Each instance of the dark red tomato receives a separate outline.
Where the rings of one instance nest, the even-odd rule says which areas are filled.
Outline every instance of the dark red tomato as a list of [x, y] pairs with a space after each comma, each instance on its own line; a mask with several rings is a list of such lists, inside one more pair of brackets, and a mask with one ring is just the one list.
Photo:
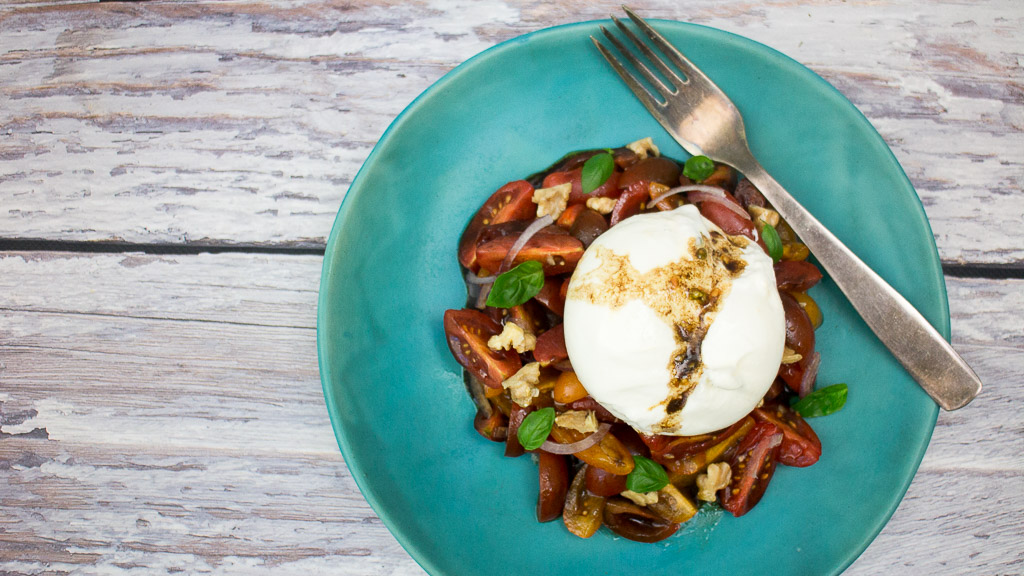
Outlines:
[[805, 261], [792, 261], [782, 260], [774, 264], [776, 283], [779, 290], [791, 292], [804, 292], [818, 283], [822, 277], [820, 270], [812, 263]]
[[510, 308], [504, 308], [486, 307], [484, 310], [490, 317], [500, 324], [504, 325], [509, 322], [514, 322], [524, 329], [528, 329], [533, 333], [537, 333], [542, 331], [547, 328], [547, 323], [546, 314], [539, 303], [533, 301], [529, 301], [521, 305], [514, 306]]
[[[512, 267], [529, 260], [535, 260], [543, 263], [545, 275], [555, 275], [572, 271], [583, 254], [583, 244], [578, 240], [566, 234], [551, 234], [540, 232], [532, 237], [515, 257]], [[478, 246], [476, 252], [477, 261], [480, 269], [496, 272], [516, 240], [516, 237], [505, 236]]]
[[[579, 213], [570, 229], [570, 234], [574, 237], [581, 241], [585, 248], [590, 246], [596, 238], [608, 230], [608, 223], [604, 216], [590, 208], [586, 208]], [[577, 204], [572, 207], [586, 206], [582, 204]]]
[[496, 442], [502, 442], [507, 439], [508, 421], [504, 415], [498, 410], [492, 407], [491, 414], [488, 418], [483, 411], [478, 411], [474, 421], [474, 428], [486, 439]]
[[800, 363], [781, 364], [779, 369], [778, 378], [782, 380], [793, 392], [799, 393], [804, 371]]
[[608, 500], [605, 506], [603, 519], [606, 526], [618, 535], [628, 539], [640, 542], [651, 543], [661, 541], [675, 533], [679, 528], [681, 524], [669, 522], [646, 508], [638, 506], [627, 500], [616, 497]]
[[559, 316], [564, 316], [565, 297], [561, 293], [561, 287], [563, 283], [563, 278], [557, 277], [547, 277], [541, 290], [535, 297], [537, 301]]
[[567, 171], [552, 172], [544, 180], [542, 186], [546, 188], [570, 182], [572, 187], [568, 200], [568, 204], [584, 204], [589, 197], [615, 197], [620, 193], [618, 185], [619, 178], [621, 173], [614, 170], [606, 182], [588, 194], [583, 194], [581, 177], [582, 167]]
[[626, 490], [626, 482], [627, 476], [613, 474], [596, 467], [587, 467], [585, 479], [585, 484], [588, 491], [598, 496], [607, 497], [617, 496]]
[[759, 190], [748, 180], [744, 178], [737, 183], [734, 193], [735, 196], [745, 208], [750, 206], [767, 207], [767, 201]]
[[789, 466], [798, 467], [810, 466], [819, 460], [822, 450], [821, 442], [809, 424], [796, 412], [786, 405], [781, 403], [769, 403], [754, 411], [753, 416], [760, 422], [770, 422], [778, 427], [783, 433], [783, 438], [777, 459], [779, 463]]
[[645, 444], [636, 430], [623, 422], [614, 423], [610, 432], [616, 436], [632, 455], [639, 455], [648, 458], [652, 457], [649, 447]]
[[538, 336], [536, 346], [533, 352], [535, 360], [543, 365], [546, 365], [568, 359], [568, 354], [566, 348], [564, 337], [564, 326], [559, 324], [549, 330]]
[[521, 220], [534, 218], [536, 214], [536, 205], [532, 200], [534, 189], [525, 179], [508, 183], [497, 190], [482, 206], [471, 220], [464, 231], [459, 243], [458, 256], [461, 265], [475, 272], [478, 270], [476, 252], [479, 234], [484, 226], [517, 220]]
[[520, 426], [527, 415], [536, 409], [536, 405], [525, 408], [513, 402], [510, 409], [510, 414], [508, 418], [508, 430], [504, 455], [507, 457], [518, 457], [525, 453], [525, 450], [520, 443], [518, 439], [518, 431]]
[[640, 434], [640, 437], [650, 449], [653, 460], [678, 460], [704, 451], [720, 443], [730, 436], [745, 423], [742, 419], [728, 428], [705, 434], [689, 436], [677, 436]]
[[786, 329], [786, 346], [806, 358], [810, 358], [814, 350], [815, 343], [814, 328], [804, 309], [800, 306], [796, 299], [786, 292], [780, 292], [780, 296], [784, 309]]
[[637, 162], [625, 170], [619, 180], [619, 188], [626, 188], [637, 182], [653, 182], [671, 187], [677, 184], [681, 169], [679, 164], [668, 158], [651, 156]]
[[539, 492], [537, 508], [537, 517], [539, 522], [547, 522], [561, 517], [569, 484], [568, 469], [565, 456], [552, 454], [542, 451], [538, 451], [539, 477]]
[[487, 339], [503, 331], [499, 324], [482, 312], [470, 309], [445, 310], [443, 324], [449, 348], [457, 362], [487, 386], [494, 388], [501, 388], [502, 382], [517, 372], [523, 366], [515, 350], [493, 351], [487, 345]]
[[614, 206], [610, 216], [610, 227], [623, 220], [640, 212], [643, 208], [645, 204], [650, 198], [649, 187], [649, 183], [642, 181], [633, 184], [622, 193]]
[[583, 398], [574, 401], [568, 404], [569, 409], [573, 410], [582, 411], [590, 410], [595, 412], [595, 417], [601, 422], [605, 422], [614, 423], [620, 421], [592, 397], [588, 395]]
[[[698, 206], [700, 212], [703, 216], [717, 225], [726, 233], [730, 235], [742, 235], [754, 240], [758, 237], [755, 233], [755, 227], [753, 223], [750, 219], [746, 219], [726, 207], [714, 202], [705, 201], [700, 203]], [[726, 194], [730, 200], [735, 202], [735, 199], [727, 193]], [[737, 206], [740, 204], [736, 202]]]
[[779, 428], [770, 422], [758, 422], [740, 443], [736, 452], [729, 462], [732, 473], [732, 480], [730, 484], [719, 491], [719, 501], [722, 507], [737, 517], [746, 513], [760, 501], [774, 472], [776, 459], [783, 436]]
[[[581, 167], [588, 159], [595, 155], [605, 152], [605, 149], [592, 149], [576, 152], [568, 155], [555, 165], [551, 170], [560, 171], [567, 171]], [[635, 152], [626, 147], [620, 147], [612, 150], [614, 162], [618, 167], [623, 168], [627, 167], [637, 162], [638, 158]]]

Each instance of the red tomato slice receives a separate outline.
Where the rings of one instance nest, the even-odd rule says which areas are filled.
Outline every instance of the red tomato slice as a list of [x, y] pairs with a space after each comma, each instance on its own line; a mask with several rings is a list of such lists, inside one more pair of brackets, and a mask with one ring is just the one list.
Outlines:
[[[574, 237], [563, 234], [552, 234], [541, 232], [532, 237], [515, 257], [512, 267], [529, 260], [540, 261], [543, 265], [545, 275], [556, 275], [573, 271], [584, 251], [582, 243]], [[479, 268], [488, 270], [492, 273], [497, 271], [518, 237], [505, 236], [480, 245], [475, 251]]]
[[543, 365], [547, 365], [568, 359], [568, 355], [564, 338], [564, 324], [559, 324], [549, 330], [538, 336], [536, 346], [533, 352], [535, 360], [539, 362]]
[[560, 316], [564, 316], [565, 296], [561, 290], [564, 283], [563, 278], [553, 277], [549, 277], [545, 279], [544, 285], [540, 292], [535, 296], [536, 300], [542, 304], [552, 312]]
[[542, 451], [538, 451], [539, 477], [539, 492], [537, 508], [537, 517], [539, 522], [547, 522], [561, 517], [569, 484], [567, 463], [565, 456], [552, 454]]
[[518, 439], [518, 431], [523, 421], [528, 414], [536, 409], [536, 405], [525, 408], [513, 402], [511, 405], [510, 414], [508, 420], [508, 430], [506, 440], [506, 445], [504, 455], [507, 457], [518, 457], [524, 454], [525, 450], [520, 443]]
[[731, 484], [720, 490], [718, 494], [721, 506], [738, 518], [746, 513], [760, 501], [774, 472], [776, 459], [783, 435], [779, 428], [770, 422], [758, 422], [740, 443], [735, 454], [729, 462], [732, 472]]
[[778, 403], [768, 403], [762, 407], [754, 410], [753, 415], [759, 422], [769, 422], [777, 426], [783, 432], [783, 438], [777, 459], [779, 463], [789, 466], [798, 467], [810, 466], [819, 460], [822, 450], [821, 442], [809, 424], [796, 412], [786, 405]]
[[814, 328], [805, 310], [801, 307], [796, 299], [786, 292], [779, 292], [783, 306], [785, 318], [786, 345], [807, 360], [814, 352], [815, 341]]
[[782, 260], [774, 264], [776, 283], [779, 290], [791, 292], [804, 292], [818, 283], [822, 277], [820, 270], [812, 263], [805, 261], [792, 261]]
[[497, 190], [481, 207], [465, 229], [459, 242], [458, 255], [460, 264], [474, 272], [478, 270], [476, 251], [479, 234], [484, 226], [503, 223], [514, 220], [533, 219], [536, 215], [537, 206], [532, 200], [534, 189], [526, 180], [519, 180], [508, 183]]
[[517, 372], [522, 366], [520, 358], [514, 350], [494, 351], [487, 347], [487, 340], [502, 331], [501, 326], [481, 311], [469, 309], [445, 310], [443, 323], [449, 348], [457, 362], [469, 371], [488, 387], [501, 388], [503, 381]]
[[611, 213], [609, 222], [611, 227], [623, 220], [640, 212], [647, 200], [649, 200], [649, 184], [646, 180], [631, 184], [618, 199]]
[[585, 204], [575, 204], [567, 207], [555, 223], [566, 230], [570, 230], [577, 217], [586, 208]]
[[627, 489], [626, 484], [627, 476], [621, 475], [616, 475], [596, 467], [587, 467], [585, 474], [585, 484], [588, 491], [598, 496], [607, 497], [617, 496]]
[[[756, 234], [755, 227], [752, 221], [737, 214], [726, 207], [714, 202], [707, 201], [699, 204], [698, 208], [702, 216], [713, 222], [727, 234], [732, 235], [742, 235], [752, 239], [758, 238], [760, 234]], [[727, 198], [739, 205], [732, 196], [726, 192]]]
[[584, 194], [582, 190], [582, 168], [576, 168], [572, 170], [553, 172], [545, 177], [542, 186], [546, 188], [570, 182], [572, 187], [568, 201], [569, 205], [580, 204], [585, 204], [587, 199], [593, 197], [616, 197], [620, 192], [618, 184], [621, 173], [614, 170], [606, 182], [588, 194]]

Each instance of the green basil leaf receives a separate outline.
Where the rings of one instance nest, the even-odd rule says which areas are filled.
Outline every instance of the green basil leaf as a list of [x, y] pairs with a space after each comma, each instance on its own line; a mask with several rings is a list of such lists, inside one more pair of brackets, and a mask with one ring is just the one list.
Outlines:
[[525, 303], [540, 292], [544, 284], [543, 266], [540, 262], [531, 260], [522, 263], [497, 277], [494, 282], [485, 303], [489, 306], [500, 308], [508, 308]]
[[517, 437], [520, 443], [525, 450], [534, 450], [538, 448], [546, 441], [554, 423], [555, 415], [555, 411], [553, 407], [546, 407], [530, 413], [523, 420], [517, 432]]
[[768, 250], [768, 253], [774, 262], [778, 262], [782, 258], [783, 248], [781, 239], [778, 233], [772, 225], [765, 223], [761, 230], [761, 235]]
[[843, 408], [847, 398], [848, 386], [842, 383], [825, 387], [812, 392], [794, 404], [792, 408], [802, 416], [808, 418], [825, 416], [836, 412]]
[[715, 168], [714, 163], [710, 158], [702, 155], [689, 158], [685, 163], [683, 170], [683, 174], [687, 177], [696, 182], [700, 182], [706, 179], [713, 173]]
[[614, 170], [614, 159], [612, 154], [606, 152], [597, 154], [588, 159], [583, 165], [581, 174], [582, 192], [588, 194], [597, 189], [606, 182]]
[[634, 455], [635, 468], [627, 477], [626, 484], [627, 489], [639, 493], [645, 493], [659, 490], [664, 487], [670, 482], [667, 473], [661, 465], [654, 461], [644, 457]]

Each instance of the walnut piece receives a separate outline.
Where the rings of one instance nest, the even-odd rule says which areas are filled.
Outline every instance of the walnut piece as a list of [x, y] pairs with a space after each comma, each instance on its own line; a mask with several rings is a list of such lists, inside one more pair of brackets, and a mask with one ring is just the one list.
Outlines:
[[780, 364], [790, 364], [800, 362], [803, 358], [803, 356], [788, 347], [785, 347], [782, 359]]
[[654, 491], [646, 493], [638, 493], [630, 490], [626, 490], [621, 493], [622, 496], [630, 500], [639, 506], [646, 506], [658, 503], [658, 492]]
[[519, 353], [523, 353], [534, 350], [537, 340], [536, 336], [523, 330], [518, 324], [510, 321], [504, 325], [503, 331], [499, 334], [491, 337], [487, 343], [488, 348], [495, 351], [513, 349]]
[[713, 463], [708, 466], [706, 473], [698, 476], [696, 482], [699, 490], [697, 495], [698, 499], [705, 501], [712, 502], [716, 501], [716, 495], [717, 491], [728, 486], [731, 481], [732, 475], [730, 466], [726, 463]]
[[747, 207], [753, 219], [758, 225], [758, 229], [762, 228], [764, 224], [769, 224], [773, 227], [777, 227], [781, 218], [778, 213], [771, 209], [760, 207], [755, 205], [751, 205]]
[[654, 143], [651, 137], [647, 137], [626, 145], [626, 147], [636, 153], [640, 160], [646, 159], [649, 155], [660, 156], [660, 151]]
[[515, 374], [502, 382], [502, 386], [510, 391], [511, 398], [515, 403], [524, 408], [530, 406], [533, 398], [538, 396], [540, 392], [538, 388], [540, 381], [540, 364], [537, 362], [532, 362], [525, 365]]
[[555, 420], [555, 424], [562, 428], [572, 429], [582, 433], [590, 433], [597, 430], [599, 425], [594, 411], [586, 410], [582, 411], [568, 410], [556, 416]]
[[554, 187], [535, 189], [532, 199], [538, 206], [537, 211], [537, 218], [550, 214], [553, 219], [557, 219], [565, 210], [567, 206], [567, 201], [572, 188], [571, 182], [553, 186]]
[[587, 208], [594, 210], [602, 214], [608, 214], [612, 212], [617, 200], [613, 198], [599, 197], [592, 197], [587, 199], [586, 204]]

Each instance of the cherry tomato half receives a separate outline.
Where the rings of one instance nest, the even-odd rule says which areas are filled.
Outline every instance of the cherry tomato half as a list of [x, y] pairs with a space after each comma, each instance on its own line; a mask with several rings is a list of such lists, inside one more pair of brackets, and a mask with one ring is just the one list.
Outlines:
[[561, 516], [569, 484], [567, 463], [564, 456], [538, 451], [538, 459], [539, 491], [537, 509], [537, 517], [539, 522], [548, 522]]
[[501, 388], [503, 381], [517, 372], [522, 366], [520, 358], [514, 350], [493, 351], [487, 345], [487, 339], [503, 331], [499, 324], [482, 312], [470, 309], [445, 310], [443, 324], [449, 348], [457, 362], [487, 386], [493, 388]]
[[605, 506], [603, 517], [605, 525], [615, 533], [625, 538], [640, 542], [651, 543], [661, 541], [675, 533], [679, 529], [680, 524], [667, 521], [645, 507], [641, 507], [623, 498], [616, 497], [608, 500]]
[[810, 262], [799, 260], [781, 260], [773, 265], [778, 289], [790, 292], [804, 292], [818, 283], [822, 278], [822, 274], [818, 268]]
[[459, 243], [458, 252], [459, 263], [465, 267], [475, 272], [479, 269], [476, 260], [476, 249], [480, 232], [484, 226], [517, 220], [531, 219], [536, 216], [536, 205], [532, 200], [534, 189], [526, 180], [519, 180], [508, 183], [497, 190], [481, 207], [471, 220], [464, 231]]
[[753, 416], [760, 422], [770, 422], [778, 427], [784, 433], [777, 460], [781, 464], [796, 467], [804, 467], [809, 466], [817, 462], [821, 456], [822, 448], [821, 442], [809, 424], [796, 412], [786, 405], [781, 403], [769, 403], [753, 411]]
[[575, 535], [582, 538], [588, 538], [594, 534], [601, 525], [602, 521], [606, 498], [592, 493], [584, 486], [589, 483], [585, 480], [590, 477], [590, 471], [595, 469], [584, 464], [578, 471], [568, 491], [563, 512], [563, 520], [568, 530]]
[[[511, 267], [533, 259], [542, 263], [546, 275], [555, 275], [572, 271], [585, 251], [581, 242], [569, 235], [547, 233], [542, 231], [533, 236], [517, 254]], [[476, 250], [477, 263], [481, 269], [485, 269], [492, 273], [496, 272], [517, 239], [515, 236], [504, 236], [478, 246]]]
[[769, 422], [758, 422], [740, 443], [737, 451], [729, 462], [732, 472], [732, 480], [730, 484], [719, 491], [718, 495], [721, 506], [738, 518], [746, 513], [760, 501], [774, 472], [776, 459], [782, 439], [782, 434], [778, 427]]

